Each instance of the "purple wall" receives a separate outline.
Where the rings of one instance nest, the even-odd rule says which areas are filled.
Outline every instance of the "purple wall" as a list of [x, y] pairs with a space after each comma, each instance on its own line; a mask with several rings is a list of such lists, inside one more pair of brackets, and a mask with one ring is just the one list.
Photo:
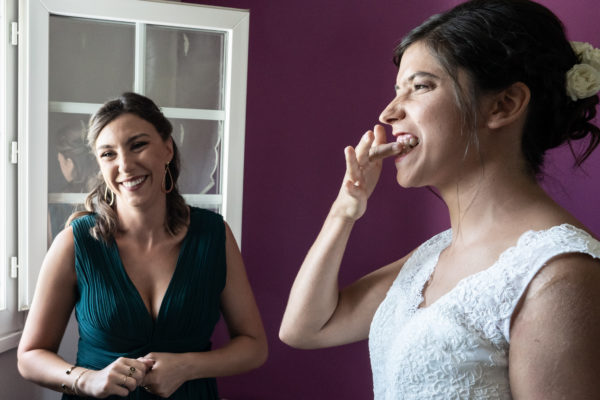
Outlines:
[[[290, 348], [279, 341], [277, 333], [292, 281], [336, 194], [344, 171], [343, 147], [355, 144], [362, 133], [374, 125], [381, 110], [393, 96], [395, 69], [391, 61], [392, 49], [401, 36], [428, 16], [459, 3], [451, 0], [343, 0], [333, 1], [311, 0], [187, 0], [196, 3], [250, 9], [250, 37], [244, 189], [243, 254], [269, 338], [271, 355], [265, 366], [248, 374], [219, 380], [221, 395], [234, 400], [309, 399], [372, 399], [372, 382], [366, 342], [331, 349], [303, 351]], [[367, 214], [354, 229], [341, 274], [343, 285], [374, 269], [398, 258], [427, 238], [449, 225], [445, 205], [425, 189], [404, 190], [395, 184], [393, 163], [385, 164], [381, 180], [370, 202]], [[555, 197], [600, 236], [600, 213], [597, 206], [600, 195], [600, 153], [600, 149], [586, 163], [585, 172], [572, 172], [570, 157], [562, 150], [548, 159], [555, 178], [547, 179], [545, 185]], [[600, 8], [596, 0], [544, 0], [546, 4], [563, 19], [573, 40], [590, 41], [600, 48]]]

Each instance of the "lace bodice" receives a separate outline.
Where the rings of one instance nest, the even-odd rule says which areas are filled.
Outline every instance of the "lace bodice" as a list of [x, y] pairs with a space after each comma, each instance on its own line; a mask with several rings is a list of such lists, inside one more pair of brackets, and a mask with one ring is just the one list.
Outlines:
[[451, 242], [451, 230], [442, 232], [421, 245], [404, 265], [375, 314], [370, 328], [369, 345], [376, 400], [409, 399], [511, 399], [508, 375], [508, 359], [510, 320], [517, 303], [532, 279], [548, 260], [556, 255], [571, 252], [586, 253], [600, 259], [600, 243], [585, 232], [573, 226], [565, 224], [541, 231], [528, 231], [521, 236], [516, 245], [504, 251], [491, 267], [461, 280], [457, 286], [426, 308], [417, 308], [423, 302], [422, 289], [433, 272], [440, 253]]

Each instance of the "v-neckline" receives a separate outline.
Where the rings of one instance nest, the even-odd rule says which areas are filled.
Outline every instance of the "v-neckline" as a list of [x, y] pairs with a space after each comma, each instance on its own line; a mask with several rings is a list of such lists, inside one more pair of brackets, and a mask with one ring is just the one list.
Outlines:
[[545, 229], [537, 230], [526, 230], [519, 236], [514, 244], [508, 247], [501, 252], [493, 263], [487, 267], [479, 271], [461, 278], [451, 289], [447, 291], [430, 304], [422, 306], [425, 300], [425, 290], [427, 289], [428, 283], [432, 278], [439, 261], [440, 254], [449, 246], [451, 239], [451, 230], [446, 231], [450, 237], [447, 242], [437, 253], [436, 257], [432, 261], [432, 266], [429, 273], [425, 274], [423, 283], [419, 285], [419, 291], [416, 297], [417, 301], [415, 305], [416, 312], [428, 310], [440, 301], [449, 296], [459, 288], [464, 285], [469, 281], [493, 269], [505, 255], [516, 250], [524, 238], [533, 235], [540, 235], [558, 227], [579, 228], [567, 223], [553, 226]]
[[126, 282], [130, 289], [134, 293], [139, 304], [145, 311], [145, 313], [153, 324], [157, 324], [162, 314], [165, 303], [172, 290], [172, 287], [177, 273], [180, 268], [180, 261], [186, 247], [192, 224], [191, 211], [190, 214], [190, 221], [180, 247], [174, 269], [166, 289], [163, 295], [156, 317], [154, 317], [144, 302], [140, 292], [131, 279], [124, 266], [116, 240], [113, 237], [113, 244], [118, 262], [118, 266]]

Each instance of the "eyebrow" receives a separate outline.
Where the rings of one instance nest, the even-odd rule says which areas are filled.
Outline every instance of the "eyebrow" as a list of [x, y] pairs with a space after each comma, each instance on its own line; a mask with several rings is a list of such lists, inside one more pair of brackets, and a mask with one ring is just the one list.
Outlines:
[[414, 73], [407, 78], [407, 81], [411, 82], [412, 81], [417, 77], [427, 77], [437, 79], [439, 80], [440, 78], [436, 75], [435, 74], [423, 71], [418, 71]]
[[[142, 137], [149, 137], [150, 135], [146, 133], [139, 133], [129, 138], [126, 142], [127, 146], [128, 145]], [[109, 144], [104, 144], [106, 145], [103, 145], [96, 147], [96, 150], [109, 149], [113, 147], [113, 146]]]

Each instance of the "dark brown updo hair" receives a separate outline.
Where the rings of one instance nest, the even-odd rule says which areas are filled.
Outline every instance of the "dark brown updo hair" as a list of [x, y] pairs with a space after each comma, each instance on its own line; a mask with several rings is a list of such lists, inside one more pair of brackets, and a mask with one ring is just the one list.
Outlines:
[[[108, 124], [124, 114], [133, 114], [152, 124], [164, 141], [172, 140], [172, 125], [159, 108], [151, 99], [136, 93], [126, 92], [119, 97], [103, 104], [90, 119], [88, 127], [87, 141], [90, 148], [94, 150], [96, 141], [100, 133]], [[97, 184], [88, 195], [85, 202], [85, 211], [76, 212], [69, 219], [67, 225], [73, 220], [81, 216], [96, 213], [96, 224], [92, 229], [91, 234], [96, 238], [109, 242], [113, 239], [119, 228], [116, 212], [105, 198], [106, 183], [99, 173]], [[166, 175], [165, 187], [174, 187], [166, 196], [166, 213], [165, 228], [170, 234], [174, 235], [187, 224], [189, 209], [178, 189], [177, 182], [180, 172], [180, 159], [177, 147], [173, 140], [173, 157], [169, 164], [170, 173]]]
[[[405, 37], [394, 52], [394, 62], [398, 67], [406, 48], [417, 42], [422, 42], [429, 48], [454, 81], [455, 90], [458, 86], [458, 69], [465, 71], [470, 78], [472, 87], [466, 89], [466, 95], [457, 89], [458, 103], [469, 127], [473, 128], [477, 117], [477, 100], [481, 94], [502, 90], [517, 82], [525, 83], [532, 93], [523, 134], [521, 149], [530, 171], [533, 175], [539, 176], [543, 164], [545, 152], [568, 142], [578, 167], [600, 143], [600, 129], [592, 123], [597, 111], [598, 95], [574, 101], [566, 94], [566, 72], [580, 62], [565, 35], [563, 24], [548, 8], [529, 0], [470, 0], [446, 12], [431, 17]], [[587, 145], [577, 155], [571, 141], [589, 137]]]

